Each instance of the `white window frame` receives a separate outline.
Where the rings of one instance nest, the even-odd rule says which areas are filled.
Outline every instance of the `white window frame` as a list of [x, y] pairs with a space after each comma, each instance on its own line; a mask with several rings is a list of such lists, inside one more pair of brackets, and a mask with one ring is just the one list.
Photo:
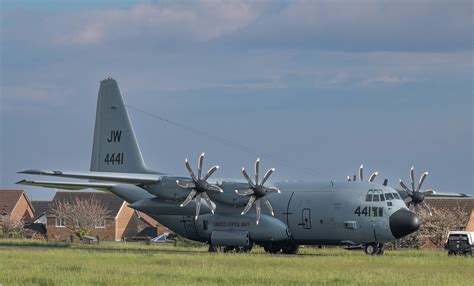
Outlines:
[[96, 221], [95, 226], [96, 229], [105, 229], [106, 227], [105, 217], [104, 219]]
[[58, 228], [65, 228], [66, 226], [66, 222], [64, 218], [60, 217], [56, 217], [55, 220], [55, 227]]

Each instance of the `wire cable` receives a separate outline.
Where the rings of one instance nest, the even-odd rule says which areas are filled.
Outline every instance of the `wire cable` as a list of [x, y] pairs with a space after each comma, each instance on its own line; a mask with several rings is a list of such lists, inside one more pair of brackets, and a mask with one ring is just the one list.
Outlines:
[[210, 138], [218, 142], [231, 147], [237, 150], [247, 153], [255, 155], [258, 157], [264, 158], [273, 161], [278, 162], [288, 167], [296, 169], [301, 170], [311, 175], [315, 175], [317, 172], [309, 168], [304, 168], [295, 164], [295, 163], [280, 159], [259, 151], [235, 142], [226, 139], [198, 129], [192, 127], [184, 124], [179, 123], [136, 107], [129, 105], [125, 104], [125, 106], [138, 112], [140, 112], [170, 125], [192, 132], [197, 135]]

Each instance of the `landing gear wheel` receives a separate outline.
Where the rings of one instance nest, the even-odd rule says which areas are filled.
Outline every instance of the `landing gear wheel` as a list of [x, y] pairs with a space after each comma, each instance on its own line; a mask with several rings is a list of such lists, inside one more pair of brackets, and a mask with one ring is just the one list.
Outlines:
[[282, 248], [282, 252], [285, 254], [293, 254], [293, 255], [298, 253], [299, 249], [299, 245], [295, 244], [284, 244]]
[[383, 255], [384, 253], [384, 245], [381, 243], [379, 243], [378, 246], [378, 250], [376, 254], [379, 255]]
[[365, 245], [365, 253], [371, 255], [373, 255], [377, 253], [378, 252], [378, 248], [377, 244], [373, 243], [370, 243]]
[[218, 248], [217, 247], [213, 245], [209, 245], [208, 252], [212, 253], [217, 252], [218, 252]]
[[276, 244], [269, 244], [264, 246], [264, 249], [267, 253], [276, 254], [280, 252], [282, 247], [280, 246], [282, 245]]
[[240, 248], [240, 251], [246, 253], [251, 251], [253, 247], [254, 244], [253, 241], [249, 241], [249, 244], [246, 246]]
[[237, 247], [229, 246], [224, 246], [223, 251], [225, 253], [230, 252], [236, 250], [237, 250], [238, 253], [238, 250], [241, 250]]

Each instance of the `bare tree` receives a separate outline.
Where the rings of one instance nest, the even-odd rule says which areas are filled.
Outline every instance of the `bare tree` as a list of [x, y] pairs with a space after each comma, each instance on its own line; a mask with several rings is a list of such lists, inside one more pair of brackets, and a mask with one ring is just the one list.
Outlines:
[[79, 237], [87, 235], [99, 224], [105, 224], [105, 219], [108, 215], [107, 207], [93, 196], [87, 199], [76, 197], [71, 201], [53, 201], [50, 208], [53, 214], [58, 218], [64, 220], [65, 227], [71, 230]]
[[8, 238], [20, 238], [24, 237], [25, 230], [24, 229], [24, 223], [22, 219], [15, 219], [8, 215], [4, 215], [0, 216], [0, 227], [2, 234], [3, 237]]
[[469, 214], [466, 209], [458, 205], [454, 208], [431, 208], [432, 216], [430, 216], [428, 212], [423, 209], [418, 213], [423, 221], [422, 225], [418, 231], [403, 238], [398, 241], [397, 245], [404, 248], [407, 247], [419, 247], [424, 243], [430, 241], [438, 248], [443, 247], [445, 241], [446, 241], [448, 232], [454, 230], [464, 230], [469, 219]]
[[467, 225], [469, 218], [469, 213], [463, 208], [458, 205], [453, 209], [440, 208], [432, 209], [432, 216], [431, 216], [425, 212], [422, 215], [423, 220], [423, 224], [420, 230], [420, 235], [422, 239], [428, 240], [438, 247], [442, 247], [446, 241], [448, 232], [452, 230], [464, 230]]

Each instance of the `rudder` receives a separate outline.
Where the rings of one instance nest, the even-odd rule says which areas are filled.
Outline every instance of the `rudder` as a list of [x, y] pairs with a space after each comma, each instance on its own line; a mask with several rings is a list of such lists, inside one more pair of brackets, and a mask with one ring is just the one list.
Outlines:
[[108, 78], [101, 81], [98, 96], [95, 126], [93, 144], [91, 163], [91, 171], [116, 172], [147, 173], [147, 169], [144, 162], [130, 119], [117, 83], [114, 79]]

